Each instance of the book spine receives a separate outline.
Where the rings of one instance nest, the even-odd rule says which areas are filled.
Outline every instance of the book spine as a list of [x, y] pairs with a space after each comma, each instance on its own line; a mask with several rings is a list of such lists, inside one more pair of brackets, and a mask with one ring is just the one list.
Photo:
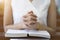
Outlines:
[[29, 34], [27, 34], [27, 37], [29, 37]]

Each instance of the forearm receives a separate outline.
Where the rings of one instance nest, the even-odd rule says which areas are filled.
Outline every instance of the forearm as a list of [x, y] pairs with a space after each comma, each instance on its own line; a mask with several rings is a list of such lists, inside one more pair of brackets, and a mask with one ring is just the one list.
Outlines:
[[52, 36], [54, 36], [55, 32], [55, 29], [51, 28], [50, 27], [39, 24], [38, 24], [37, 28], [38, 26], [38, 30], [44, 30], [48, 31], [51, 35]]
[[8, 25], [13, 24], [13, 17], [12, 12], [13, 14], [11, 4], [11, 0], [4, 0], [4, 18], [3, 22], [4, 20], [3, 25], [4, 27]]
[[55, 30], [47, 26], [40, 24], [38, 24], [38, 29], [41, 30], [53, 31]]
[[13, 25], [8, 25], [4, 27], [5, 31], [5, 32], [9, 29], [17, 29], [15, 30], [19, 29], [17, 30], [28, 28], [24, 26], [23, 26], [20, 24], [17, 24]]

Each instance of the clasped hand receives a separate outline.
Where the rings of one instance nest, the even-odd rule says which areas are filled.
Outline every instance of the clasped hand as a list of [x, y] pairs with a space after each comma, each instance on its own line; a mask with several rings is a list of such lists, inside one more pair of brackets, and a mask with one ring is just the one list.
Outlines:
[[37, 16], [32, 12], [34, 11], [32, 11], [28, 12], [25, 16], [24, 14], [23, 19], [24, 24], [29, 28], [27, 29], [36, 29], [37, 25], [36, 27], [37, 20]]

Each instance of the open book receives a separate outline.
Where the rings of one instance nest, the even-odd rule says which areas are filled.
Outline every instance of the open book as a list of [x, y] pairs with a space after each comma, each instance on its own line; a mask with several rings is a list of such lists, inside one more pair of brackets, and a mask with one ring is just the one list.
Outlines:
[[19, 30], [9, 29], [5, 34], [6, 37], [27, 37], [27, 35], [34, 37], [39, 37], [50, 38], [50, 34], [46, 31], [42, 31], [32, 30]]

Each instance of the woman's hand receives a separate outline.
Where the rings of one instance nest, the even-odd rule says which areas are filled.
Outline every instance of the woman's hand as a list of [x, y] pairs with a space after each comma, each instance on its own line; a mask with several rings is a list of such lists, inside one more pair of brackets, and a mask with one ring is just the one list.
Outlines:
[[23, 17], [24, 24], [29, 28], [27, 29], [36, 29], [37, 17], [33, 12], [34, 11], [31, 11], [29, 12], [25, 15]]

